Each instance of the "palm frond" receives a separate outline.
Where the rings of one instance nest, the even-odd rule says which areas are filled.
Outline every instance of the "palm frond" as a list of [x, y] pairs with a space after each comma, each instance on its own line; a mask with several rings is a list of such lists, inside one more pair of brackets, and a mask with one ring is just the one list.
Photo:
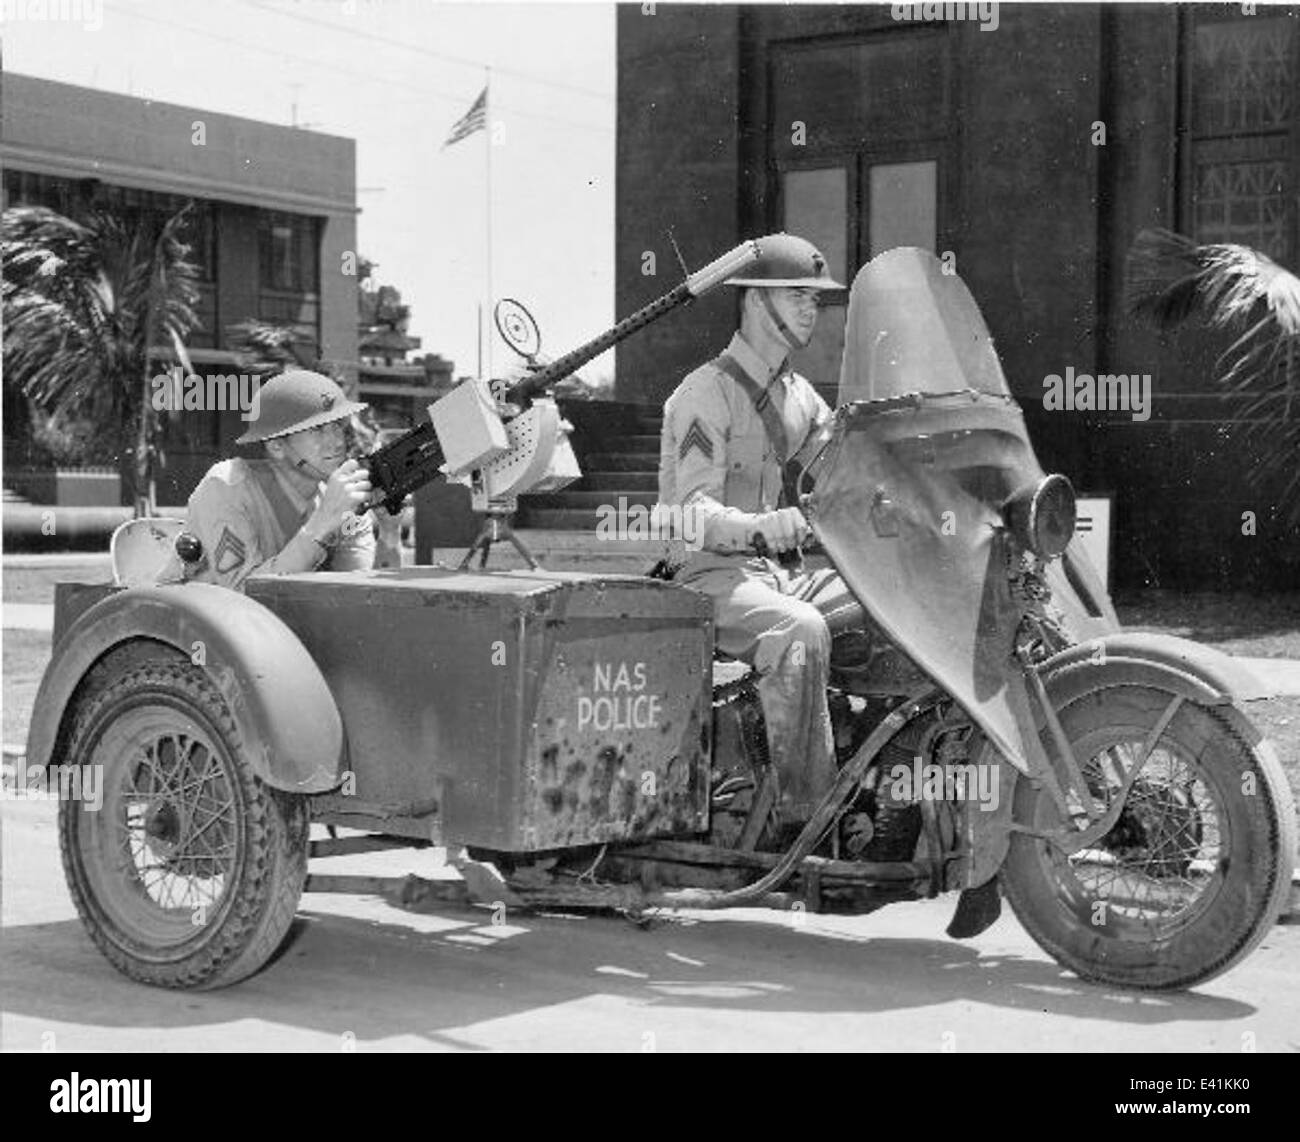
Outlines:
[[1147, 229], [1139, 233], [1130, 250], [1126, 267], [1125, 296], [1128, 311], [1167, 329], [1194, 315], [1204, 318], [1213, 328], [1240, 325], [1262, 310], [1280, 333], [1290, 336], [1300, 335], [1300, 279], [1264, 254], [1247, 246], [1231, 244], [1199, 244], [1165, 229]]
[[1300, 278], [1261, 252], [1238, 244], [1199, 244], [1167, 230], [1143, 230], [1132, 244], [1126, 269], [1125, 298], [1129, 312], [1167, 330], [1196, 317], [1209, 328], [1238, 334], [1216, 360], [1216, 380], [1227, 392], [1241, 399], [1233, 418], [1243, 426], [1239, 440], [1246, 459], [1245, 475], [1258, 489], [1279, 488], [1283, 515], [1289, 523], [1300, 527]]
[[132, 440], [155, 414], [143, 396], [151, 348], [160, 343], [182, 344], [196, 325], [197, 273], [182, 235], [187, 215], [183, 210], [157, 224], [100, 211], [74, 221], [45, 208], [15, 207], [0, 216], [0, 256], [3, 260], [4, 382], [19, 389], [38, 406], [52, 412], [90, 416], [121, 438], [123, 448], [133, 447]]
[[293, 327], [250, 318], [228, 327], [231, 343], [241, 355], [241, 368], [250, 372], [269, 373], [293, 366], [314, 369], [320, 368], [317, 344], [314, 338]]
[[1176, 325], [1192, 314], [1200, 303], [1200, 280], [1203, 267], [1198, 257], [1196, 244], [1183, 236], [1163, 229], [1147, 229], [1138, 234], [1130, 249], [1125, 270], [1125, 306], [1134, 316], [1148, 320], [1162, 329]]

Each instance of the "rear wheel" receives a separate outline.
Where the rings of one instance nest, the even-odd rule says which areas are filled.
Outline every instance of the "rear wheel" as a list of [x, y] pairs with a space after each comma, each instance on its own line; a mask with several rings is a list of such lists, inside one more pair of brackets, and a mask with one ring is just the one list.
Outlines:
[[69, 761], [96, 769], [102, 805], [66, 799], [60, 803], [60, 846], [71, 895], [91, 938], [114, 966], [136, 981], [176, 988], [213, 988], [231, 984], [255, 972], [274, 954], [290, 927], [305, 880], [309, 820], [305, 800], [272, 790], [255, 775], [247, 758], [255, 743], [243, 741], [223, 698], [201, 669], [187, 663], [155, 661], [135, 667], [91, 697], [77, 718], [70, 738]]
[[[1021, 833], [1014, 834], [1001, 875], [1006, 896], [1027, 932], [1058, 961], [1086, 979], [1144, 989], [1184, 989], [1218, 976], [1245, 957], [1268, 932], [1288, 894], [1296, 844], [1295, 811], [1285, 777], [1268, 743], [1248, 744], [1252, 731], [1235, 709], [1213, 710], [1184, 701], [1166, 727], [1133, 784], [1115, 826], [1093, 846], [1067, 856], [1046, 841]], [[1096, 803], [1109, 805], [1171, 700], [1169, 693], [1143, 687], [1120, 687], [1093, 692], [1059, 712], [1062, 723]], [[1043, 830], [1062, 827], [1061, 814], [1048, 793], [1020, 780], [1015, 795], [1015, 820]], [[1088, 823], [1080, 802], [1071, 797], [1071, 827], [1082, 829]]]

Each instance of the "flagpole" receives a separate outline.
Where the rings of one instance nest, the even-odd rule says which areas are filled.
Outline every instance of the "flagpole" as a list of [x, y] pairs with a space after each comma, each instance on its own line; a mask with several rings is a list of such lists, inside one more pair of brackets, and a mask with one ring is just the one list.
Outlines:
[[[440, 149], [444, 150], [481, 129], [488, 135], [490, 68], [485, 67], [486, 76], [485, 87], [466, 113], [452, 126], [451, 133]], [[492, 139], [485, 140], [485, 162], [486, 166], [484, 227], [486, 254], [485, 280], [488, 308], [492, 305], [493, 290], [492, 275], [492, 162], [491, 153]], [[484, 318], [484, 308], [481, 299], [477, 307], [477, 376], [482, 379], [490, 378], [492, 371], [492, 340]]]
[[[490, 67], [485, 67], [485, 136], [486, 158], [486, 209], [485, 213], [487, 312], [491, 313], [493, 302], [492, 269], [492, 160], [491, 155], [493, 143], [491, 121], [492, 100], [490, 93]], [[491, 321], [482, 322], [486, 339], [486, 350], [487, 380], [492, 378], [492, 352]]]

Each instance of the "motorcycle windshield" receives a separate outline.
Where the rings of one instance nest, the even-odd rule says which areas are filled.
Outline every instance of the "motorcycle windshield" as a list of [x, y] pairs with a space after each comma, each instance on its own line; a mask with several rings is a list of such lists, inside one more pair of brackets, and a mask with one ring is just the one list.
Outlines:
[[[816, 486], [809, 506], [815, 532], [846, 582], [885, 633], [966, 710], [1000, 752], [1024, 771], [1031, 759], [1046, 764], [1036, 728], [1038, 721], [1013, 649], [1025, 605], [1018, 579], [1022, 552], [1005, 527], [1001, 507], [1012, 493], [1044, 478], [1026, 433], [1022, 412], [1010, 396], [978, 308], [958, 278], [942, 274], [938, 261], [922, 251], [896, 250], [877, 258], [858, 275], [852, 290], [840, 393], [875, 393], [854, 398], [838, 408], [832, 440], [815, 465]], [[1080, 640], [1119, 626], [1109, 600], [1076, 544], [1049, 569], [1048, 579], [1066, 631]], [[894, 268], [901, 280], [899, 290], [888, 288]]]
[[859, 272], [852, 286], [846, 331], [838, 403], [886, 399], [914, 393], [940, 394], [968, 389], [1005, 397], [1011, 395], [985, 322], [969, 291], [954, 273], [945, 273], [941, 262], [926, 250], [902, 246], [880, 254]]

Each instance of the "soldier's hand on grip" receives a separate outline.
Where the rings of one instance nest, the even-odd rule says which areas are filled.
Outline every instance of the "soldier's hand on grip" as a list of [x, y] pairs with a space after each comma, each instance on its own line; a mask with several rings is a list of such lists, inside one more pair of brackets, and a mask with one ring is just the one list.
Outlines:
[[368, 471], [360, 466], [357, 460], [349, 459], [339, 466], [326, 481], [319, 506], [315, 514], [321, 525], [335, 532], [341, 526], [345, 514], [357, 506], [366, 502], [373, 491]]
[[758, 530], [770, 551], [779, 553], [797, 548], [806, 540], [810, 533], [810, 529], [802, 512], [798, 508], [788, 507], [758, 516]]

